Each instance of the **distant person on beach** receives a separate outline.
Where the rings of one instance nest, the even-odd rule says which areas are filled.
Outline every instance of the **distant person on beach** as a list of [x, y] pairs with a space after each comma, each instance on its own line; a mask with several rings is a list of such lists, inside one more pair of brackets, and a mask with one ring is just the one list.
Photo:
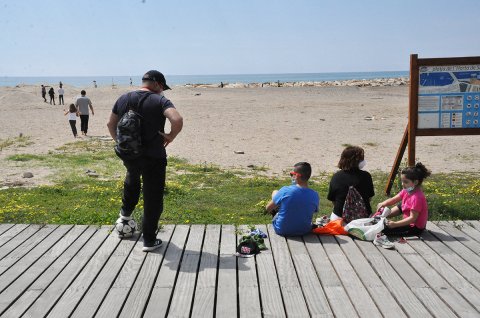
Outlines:
[[59, 105], [64, 105], [64, 91], [63, 86], [60, 81], [59, 90], [58, 88], [58, 93]]
[[[141, 132], [143, 151], [139, 158], [122, 161], [127, 170], [124, 185], [121, 210], [118, 221], [129, 221], [139, 199], [141, 188], [141, 180], [143, 184], [143, 193], [144, 207], [142, 223], [143, 235], [143, 251], [148, 252], [161, 247], [162, 241], [156, 237], [159, 219], [163, 211], [163, 199], [166, 173], [167, 157], [165, 147], [171, 143], [181, 131], [183, 126], [183, 119], [170, 100], [163, 95], [163, 91], [170, 89], [163, 74], [155, 70], [150, 70], [142, 77], [142, 89], [121, 95], [113, 107], [107, 126], [113, 139], [117, 142], [117, 125], [124, 114], [128, 112], [130, 104], [140, 105], [139, 112], [146, 119], [142, 121]], [[165, 133], [164, 127], [167, 118], [171, 125], [170, 133]]]
[[96, 80], [93, 80], [94, 88], [97, 88], [97, 84]]
[[48, 92], [50, 99], [50, 103], [51, 105], [53, 101], [53, 105], [55, 105], [55, 93], [53, 87], [51, 87]]
[[220, 88], [223, 88], [224, 87], [224, 83], [222, 81], [220, 84]]
[[375, 195], [372, 177], [369, 172], [363, 170], [366, 164], [364, 156], [364, 149], [357, 146], [348, 146], [342, 151], [338, 166], [339, 170], [333, 175], [330, 181], [327, 199], [333, 203], [333, 211], [330, 217], [330, 220], [344, 218], [343, 209], [350, 187], [353, 186], [360, 195], [364, 202], [367, 214], [366, 218], [372, 214], [372, 210], [370, 202], [372, 197]]
[[290, 174], [292, 185], [283, 187], [279, 190], [272, 191], [272, 200], [267, 204], [266, 209], [273, 217], [272, 224], [276, 234], [283, 236], [300, 236], [309, 233], [312, 228], [312, 218], [314, 213], [318, 211], [319, 203], [319, 196], [317, 192], [308, 187], [308, 181], [311, 175], [312, 170], [310, 164], [306, 162], [300, 162], [295, 164]]
[[131, 77], [130, 80], [130, 86], [133, 86], [133, 82]]
[[65, 115], [68, 115], [68, 118], [71, 129], [74, 136], [76, 139], [77, 135], [76, 123], [76, 119], [78, 116], [78, 111], [74, 104], [73, 103], [69, 105], [69, 110], [67, 111], [66, 112], [64, 108]]
[[83, 90], [81, 92], [81, 96], [76, 99], [75, 105], [77, 108], [80, 116], [81, 126], [81, 131], [84, 136], [87, 136], [89, 117], [89, 107], [93, 115], [94, 115], [94, 111], [91, 100], [87, 97], [86, 96], [86, 92], [87, 91]]
[[42, 98], [43, 98], [45, 103], [47, 102], [46, 97], [46, 92], [47, 94], [46, 90], [46, 86], [42, 85], [41, 86], [41, 90]]

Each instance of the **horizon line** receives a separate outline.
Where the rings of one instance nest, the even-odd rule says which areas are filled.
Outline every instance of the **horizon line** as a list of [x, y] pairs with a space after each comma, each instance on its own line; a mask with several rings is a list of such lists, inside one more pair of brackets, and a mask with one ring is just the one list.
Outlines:
[[[172, 74], [164, 73], [168, 76], [217, 76], [248, 75], [282, 75], [305, 74], [339, 74], [362, 73], [383, 73], [392, 72], [390, 73], [399, 72], [409, 72], [409, 70], [385, 70], [381, 71], [352, 71], [330, 72], [298, 72], [276, 73], [244, 73], [206, 74]], [[0, 76], [1, 78], [26, 77], [32, 78], [41, 77], [123, 77], [142, 76], [142, 74], [138, 75], [6, 75]]]

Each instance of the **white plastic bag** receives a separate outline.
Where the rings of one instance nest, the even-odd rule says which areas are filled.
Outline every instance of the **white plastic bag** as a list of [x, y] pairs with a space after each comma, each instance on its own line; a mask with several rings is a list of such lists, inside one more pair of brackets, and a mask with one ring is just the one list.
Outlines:
[[347, 224], [344, 228], [349, 234], [358, 238], [362, 240], [371, 241], [375, 239], [376, 234], [381, 232], [385, 226], [385, 218], [380, 217], [377, 223], [373, 224], [375, 222], [375, 218], [366, 218], [358, 219], [354, 220]]

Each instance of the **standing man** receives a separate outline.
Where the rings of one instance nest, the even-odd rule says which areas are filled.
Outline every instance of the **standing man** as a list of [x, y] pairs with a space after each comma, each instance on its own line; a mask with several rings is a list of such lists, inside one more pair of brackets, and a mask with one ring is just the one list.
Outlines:
[[[141, 188], [141, 177], [143, 181], [144, 212], [142, 221], [143, 235], [143, 251], [148, 252], [161, 247], [162, 241], [156, 238], [156, 234], [159, 219], [163, 211], [163, 198], [165, 183], [167, 159], [165, 147], [174, 140], [183, 127], [183, 119], [170, 100], [163, 96], [163, 91], [170, 89], [163, 74], [155, 70], [150, 70], [143, 76], [141, 89], [123, 95], [118, 99], [113, 107], [107, 126], [112, 139], [116, 140], [116, 128], [120, 118], [128, 111], [127, 100], [132, 104], [137, 104], [142, 100], [142, 104], [139, 111], [143, 118], [141, 134], [144, 150], [142, 156], [136, 159], [123, 161], [127, 170], [124, 185], [120, 218], [129, 221], [139, 199]], [[167, 118], [171, 125], [170, 133], [165, 133], [164, 127]]]
[[87, 97], [86, 96], [86, 92], [87, 91], [83, 90], [81, 92], [81, 96], [76, 99], [75, 105], [79, 111], [81, 123], [81, 128], [82, 134], [86, 136], [87, 134], [88, 129], [89, 113], [89, 107], [94, 116], [94, 112], [91, 100]]
[[64, 105], [64, 92], [63, 85], [60, 81], [58, 92], [59, 98], [59, 105]]
[[46, 86], [42, 85], [41, 86], [41, 90], [42, 98], [44, 98], [44, 102], [46, 103], [47, 102], [46, 97], [46, 92], [47, 94], [46, 90]]

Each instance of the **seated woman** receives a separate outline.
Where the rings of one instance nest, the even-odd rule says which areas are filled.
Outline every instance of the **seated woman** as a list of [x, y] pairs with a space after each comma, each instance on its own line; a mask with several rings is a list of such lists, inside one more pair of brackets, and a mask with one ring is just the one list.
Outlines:
[[343, 209], [346, 197], [350, 186], [353, 186], [359, 193], [363, 199], [368, 215], [372, 215], [372, 211], [370, 203], [371, 198], [375, 195], [372, 178], [369, 172], [361, 170], [365, 167], [366, 163], [364, 159], [364, 151], [361, 147], [353, 146], [347, 146], [342, 153], [338, 165], [339, 171], [334, 174], [330, 182], [327, 199], [333, 203], [333, 212], [330, 217], [331, 221], [342, 217]]

